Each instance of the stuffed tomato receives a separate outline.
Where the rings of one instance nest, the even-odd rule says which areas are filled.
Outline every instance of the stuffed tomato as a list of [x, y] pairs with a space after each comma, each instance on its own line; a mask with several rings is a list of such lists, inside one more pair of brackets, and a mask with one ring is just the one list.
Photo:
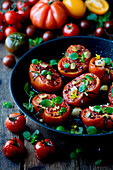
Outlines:
[[37, 59], [33, 59], [29, 69], [29, 75], [31, 84], [33, 87], [35, 89], [39, 91], [52, 92], [58, 90], [62, 85], [62, 79], [56, 70], [54, 69], [48, 64], [44, 62], [38, 62], [38, 60]]
[[89, 62], [91, 57], [91, 54], [88, 49], [84, 49], [86, 48], [80, 45], [71, 45], [67, 50], [67, 55], [60, 60], [58, 64], [58, 69], [61, 74], [66, 77], [75, 77], [83, 73], [88, 67]]
[[100, 86], [100, 82], [101, 83], [99, 78], [95, 75], [90, 73], [86, 73], [84, 74], [83, 74], [77, 77], [70, 82], [64, 86], [63, 92], [63, 96], [64, 100], [68, 102], [70, 104], [76, 106], [80, 106], [84, 105], [88, 103], [92, 100], [97, 97], [99, 90]]
[[65, 121], [69, 118], [70, 112], [70, 107], [66, 101], [61, 97], [54, 94], [53, 94], [41, 93], [43, 94], [39, 94], [32, 99], [32, 103], [34, 107], [34, 108], [38, 114], [43, 120], [45, 123], [50, 124], [56, 124], [61, 123]]
[[109, 105], [111, 104], [107, 105], [101, 105], [89, 106], [89, 108], [84, 109], [81, 113], [81, 117], [84, 124], [88, 127], [88, 126], [92, 126], [96, 127], [96, 128], [101, 130], [102, 129], [109, 129], [113, 128], [113, 105]]
[[112, 84], [108, 92], [108, 98], [111, 104], [113, 104], [113, 86]]
[[107, 83], [111, 81], [113, 81], [113, 61], [109, 58], [100, 57], [99, 55], [96, 55], [96, 57], [94, 57], [90, 60], [89, 65], [89, 71], [90, 73], [94, 73], [96, 75], [101, 79], [102, 83]]

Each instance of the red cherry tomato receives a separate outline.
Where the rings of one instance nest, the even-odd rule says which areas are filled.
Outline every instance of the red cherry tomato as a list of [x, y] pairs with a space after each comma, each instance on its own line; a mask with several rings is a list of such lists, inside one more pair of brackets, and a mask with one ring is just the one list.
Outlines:
[[[49, 124], [57, 124], [63, 122], [67, 120], [70, 114], [70, 107], [67, 103], [67, 102], [64, 101], [62, 97], [58, 96], [57, 96], [54, 94], [49, 94], [43, 93], [38, 95], [33, 98], [32, 103], [34, 107], [34, 108], [38, 114], [44, 121], [45, 122]], [[43, 107], [43, 106], [46, 106], [44, 110]]]
[[19, 10], [23, 10], [21, 9], [25, 8], [29, 6], [29, 3], [28, 2], [18, 1], [17, 4], [17, 9]]
[[36, 157], [40, 160], [42, 160], [46, 158], [50, 155], [55, 153], [56, 147], [54, 143], [49, 139], [44, 139], [46, 140], [42, 140], [36, 143], [35, 148], [35, 153]]
[[27, 7], [23, 8], [23, 9], [18, 11], [18, 12], [24, 20], [29, 18], [30, 12], [30, 8], [28, 7]]
[[84, 109], [81, 113], [81, 117], [83, 122], [87, 127], [89, 126], [93, 126], [97, 128], [98, 129], [108, 129], [113, 128], [113, 105], [97, 105], [95, 106], [91, 106], [88, 108]]
[[90, 73], [87, 73], [83, 74], [77, 77], [70, 82], [64, 86], [63, 93], [63, 97], [65, 101], [70, 104], [76, 106], [81, 106], [87, 104], [92, 100], [97, 97], [100, 87], [100, 79], [95, 75]]
[[2, 40], [4, 36], [3, 27], [4, 26], [0, 26], [0, 42]]
[[10, 35], [12, 33], [17, 32], [16, 28], [12, 26], [10, 26], [6, 28], [4, 32], [5, 36], [6, 37]]
[[70, 24], [66, 24], [63, 28], [63, 35], [66, 36], [78, 36], [80, 32], [79, 27], [76, 25], [72, 23], [68, 23]]
[[101, 27], [100, 27], [96, 29], [95, 32], [95, 36], [98, 37], [102, 37], [104, 34], [104, 29]]
[[11, 24], [12, 25], [17, 23], [18, 21], [17, 13], [14, 11], [7, 11], [4, 15], [5, 20], [7, 24]]
[[39, 0], [28, 0], [29, 5], [31, 6], [35, 5], [38, 1]]
[[21, 131], [24, 127], [26, 122], [26, 120], [24, 116], [25, 115], [23, 115], [19, 113], [14, 113], [10, 114], [7, 118], [6, 117], [5, 124], [9, 131], [10, 130], [12, 132], [17, 132]]
[[22, 30], [22, 26], [20, 22], [18, 22], [14, 25], [12, 26], [15, 27], [17, 31], [21, 31]]
[[67, 49], [67, 53], [71, 53], [65, 57], [64, 57], [59, 61], [58, 65], [58, 69], [60, 73], [64, 76], [69, 77], [75, 77], [79, 75], [84, 72], [87, 68], [89, 63], [90, 57], [91, 59], [91, 54], [88, 49], [85, 49], [85, 47], [80, 45], [72, 45]]
[[5, 144], [3, 147], [3, 151], [5, 156], [8, 158], [13, 157], [18, 155], [23, 154], [25, 149], [23, 144], [22, 141], [15, 137], [16, 138], [9, 139]]
[[51, 31], [47, 31], [43, 33], [42, 37], [44, 42], [49, 40], [53, 38], [54, 36], [52, 32]]
[[12, 55], [6, 55], [3, 59], [3, 61], [2, 61], [4, 65], [11, 68], [15, 65], [16, 61], [14, 56]]
[[11, 8], [12, 2], [9, 0], [5, 0], [2, 4], [2, 9], [5, 10], [9, 10], [7, 9]]
[[36, 27], [34, 25], [31, 25], [27, 26], [25, 31], [27, 36], [29, 37], [33, 37], [34, 36], [36, 31]]
[[54, 69], [48, 64], [44, 62], [38, 62], [37, 64], [33, 64], [33, 62], [30, 66], [29, 71], [29, 75], [31, 83], [31, 84], [33, 87], [35, 89], [39, 91], [52, 92], [58, 90], [62, 85], [62, 79], [55, 69]]
[[113, 85], [111, 85], [111, 86], [108, 93], [108, 98], [111, 104], [113, 104]]
[[4, 16], [2, 12], [0, 12], [0, 25], [3, 25]]
[[94, 74], [98, 76], [102, 81], [102, 83], [109, 83], [107, 82], [113, 81], [113, 72], [112, 67], [113, 61], [111, 59], [102, 57], [99, 56], [99, 59], [98, 59], [95, 57], [92, 58], [89, 63], [89, 72]]

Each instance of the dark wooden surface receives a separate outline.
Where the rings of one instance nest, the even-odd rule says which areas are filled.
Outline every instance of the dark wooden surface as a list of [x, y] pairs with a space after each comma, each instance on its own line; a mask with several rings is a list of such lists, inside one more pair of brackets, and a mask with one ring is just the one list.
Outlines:
[[[113, 150], [112, 145], [108, 147], [109, 143], [109, 140], [107, 145], [102, 148], [102, 153], [98, 152], [98, 147], [97, 147], [93, 144], [92, 143], [92, 148], [87, 146], [88, 149], [85, 148], [85, 153], [81, 154], [77, 159], [70, 159], [69, 154], [70, 156], [70, 152], [75, 150], [78, 143], [77, 139], [69, 138], [70, 137], [59, 136], [41, 127], [34, 122], [28, 118], [26, 117], [27, 123], [26, 121], [26, 126], [24, 130], [29, 130], [32, 134], [37, 128], [45, 138], [49, 138], [53, 140], [57, 146], [58, 152], [57, 150], [56, 155], [51, 158], [50, 159], [43, 162], [38, 160], [35, 156], [34, 153], [34, 146], [29, 142], [24, 140], [22, 136], [22, 132], [18, 134], [14, 134], [9, 131], [8, 130], [5, 126], [5, 120], [7, 116], [11, 113], [16, 112], [20, 112], [19, 108], [15, 104], [10, 92], [10, 78], [12, 70], [12, 69], [8, 68], [2, 64], [3, 57], [8, 54], [7, 49], [6, 51], [4, 43], [0, 43], [0, 170], [25, 170], [29, 169], [36, 170], [68, 170], [95, 170], [99, 169], [101, 170], [105, 169], [108, 170], [113, 169], [113, 160], [112, 156]], [[7, 159], [4, 155], [2, 149], [3, 146], [7, 140], [15, 136], [22, 140], [24, 143], [26, 150], [26, 151], [23, 157], [17, 158], [13, 160]], [[2, 106], [4, 101], [6, 102], [10, 101], [13, 105], [13, 108], [9, 109], [5, 108]], [[98, 158], [102, 159], [100, 158], [102, 157], [104, 161], [103, 161], [101, 166], [95, 166], [95, 162]], [[82, 144], [85, 142], [82, 137]], [[19, 57], [16, 57], [16, 61], [18, 61]], [[102, 156], [100, 157], [99, 158], [99, 153]], [[111, 156], [112, 157], [108, 158], [110, 154]], [[95, 142], [99, 143], [101, 142], [97, 141]], [[98, 140], [97, 138], [93, 140]], [[112, 138], [111, 136], [111, 140], [113, 141]], [[104, 145], [105, 141], [103, 141]], [[3, 0], [0, 3], [1, 4]]]

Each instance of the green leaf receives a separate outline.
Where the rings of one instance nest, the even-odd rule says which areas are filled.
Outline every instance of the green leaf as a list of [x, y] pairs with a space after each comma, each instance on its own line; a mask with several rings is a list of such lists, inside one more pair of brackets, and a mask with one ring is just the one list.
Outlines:
[[31, 135], [30, 132], [26, 131], [22, 133], [24, 134], [23, 135], [24, 139], [29, 140], [31, 139]]
[[50, 105], [50, 100], [46, 99], [45, 99], [41, 101], [40, 105], [44, 106], [45, 107], [49, 107]]
[[111, 11], [109, 11], [104, 14], [104, 18], [110, 19], [109, 18], [111, 15]]
[[34, 59], [30, 62], [36, 65], [38, 64], [38, 59]]
[[77, 53], [71, 53], [69, 56], [70, 59], [75, 60], [80, 57], [78, 55]]
[[54, 100], [56, 104], [61, 104], [63, 100], [63, 98], [59, 96], [57, 96]]
[[63, 126], [59, 126], [55, 129], [57, 130], [65, 132], [65, 130]]
[[101, 165], [102, 161], [100, 158], [99, 160], [95, 161], [95, 165], [97, 166]]
[[33, 46], [33, 40], [31, 39], [29, 39], [29, 45], [32, 46]]
[[104, 60], [106, 64], [106, 65], [110, 65], [112, 61], [110, 58], [104, 58], [101, 60]]
[[111, 89], [111, 93], [113, 93], [113, 86]]
[[44, 40], [40, 37], [38, 37], [34, 40], [35, 46], [36, 46], [42, 42]]
[[50, 60], [50, 64], [51, 66], [59, 64], [58, 63], [58, 61], [54, 59], [52, 60]]
[[10, 108], [12, 108], [12, 103], [10, 102], [3, 102], [3, 107]]
[[47, 75], [47, 70], [42, 70], [41, 73], [41, 75], [45, 75], [43, 76]]
[[79, 88], [79, 91], [80, 93], [85, 91], [87, 87], [87, 85], [86, 84], [82, 84]]
[[64, 68], [67, 68], [65, 69], [69, 68], [70, 63], [69, 65], [69, 63], [64, 63]]
[[32, 137], [36, 139], [37, 138], [39, 134], [39, 130], [36, 130], [32, 135]]
[[78, 134], [82, 134], [83, 132], [83, 127], [78, 127], [77, 135]]
[[49, 71], [48, 70], [47, 75], [52, 75], [52, 73], [53, 72]]
[[71, 152], [70, 155], [70, 159], [77, 159], [78, 155], [78, 153], [76, 152]]
[[27, 93], [29, 90], [29, 82], [27, 82], [24, 87], [24, 91]]
[[90, 81], [93, 81], [93, 78], [91, 76], [87, 75], [86, 74], [85, 78]]
[[63, 107], [59, 110], [63, 113], [67, 112], [67, 108]]
[[97, 22], [97, 15], [93, 13], [91, 13], [87, 16], [87, 20], [92, 20]]
[[106, 110], [107, 114], [113, 114], [113, 108], [111, 107], [107, 107]]
[[90, 126], [86, 128], [86, 130], [89, 135], [96, 134], [97, 134], [98, 131], [97, 130], [94, 126]]
[[95, 112], [100, 112], [102, 109], [103, 108], [99, 105], [95, 105], [93, 108]]
[[33, 107], [32, 103], [23, 103], [23, 106], [28, 110], [31, 112], [33, 112]]

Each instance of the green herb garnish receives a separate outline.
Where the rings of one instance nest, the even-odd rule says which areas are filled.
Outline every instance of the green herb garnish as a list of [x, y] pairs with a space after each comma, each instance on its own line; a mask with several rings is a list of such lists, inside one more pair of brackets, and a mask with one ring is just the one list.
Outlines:
[[100, 159], [96, 161], [95, 160], [95, 165], [98, 166], [102, 164], [102, 160]]
[[27, 141], [31, 140], [31, 143], [34, 144], [39, 140], [37, 139], [39, 136], [39, 130], [37, 130], [31, 135], [29, 131], [27, 131], [23, 132], [23, 135], [24, 139], [29, 140]]
[[111, 94], [112, 92], [111, 97], [113, 97], [113, 86], [111, 89]]
[[69, 68], [70, 63], [69, 65], [69, 63], [64, 63], [64, 68], [67, 68], [65, 69]]
[[38, 59], [34, 59], [30, 62], [37, 65], [38, 63]]
[[107, 114], [113, 114], [113, 108], [111, 107], [107, 107], [106, 110]]
[[45, 99], [41, 101], [40, 105], [44, 106], [45, 107], [49, 107], [50, 105], [50, 100], [49, 99]]
[[54, 59], [52, 59], [51, 61], [50, 59], [50, 64], [51, 66], [58, 65], [58, 61]]
[[96, 134], [97, 134], [98, 131], [97, 130], [94, 126], [90, 126], [86, 128], [86, 130], [89, 135]]
[[87, 87], [87, 85], [86, 84], [82, 84], [79, 88], [79, 91], [80, 93], [85, 91]]
[[69, 56], [70, 59], [75, 60], [80, 57], [78, 55], [77, 53], [71, 53]]
[[67, 109], [64, 107], [62, 107], [59, 112], [59, 115], [63, 115], [61, 114], [67, 112]]
[[105, 58], [101, 59], [104, 60], [106, 65], [110, 65], [112, 61], [110, 58]]
[[10, 102], [3, 102], [3, 107], [10, 108], [12, 108], [12, 103]]
[[87, 75], [86, 74], [85, 78], [90, 81], [93, 81], [93, 78], [91, 76]]
[[100, 113], [98, 112], [102, 111], [102, 107], [100, 105], [96, 105], [93, 107], [94, 111]]
[[41, 73], [41, 75], [45, 75], [43, 76], [47, 75], [47, 70], [42, 70]]

